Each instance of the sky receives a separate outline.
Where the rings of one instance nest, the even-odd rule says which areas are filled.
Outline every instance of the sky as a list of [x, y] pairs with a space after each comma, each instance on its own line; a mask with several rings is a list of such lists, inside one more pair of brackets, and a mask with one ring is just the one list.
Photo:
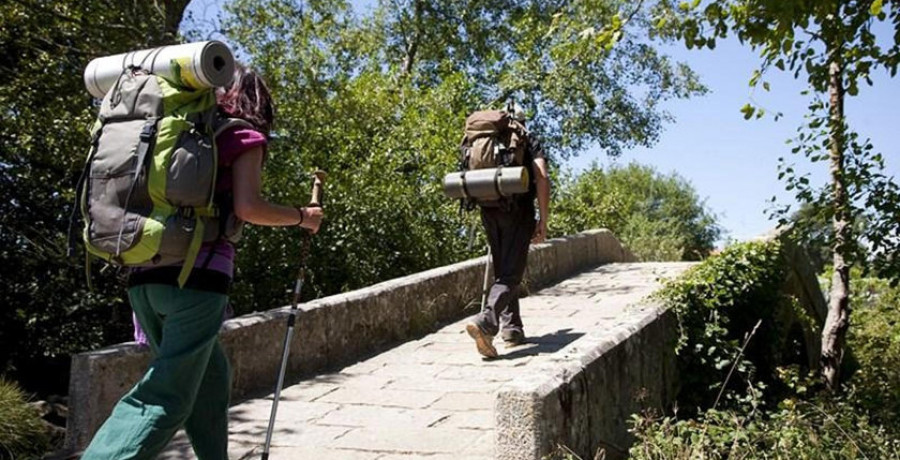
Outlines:
[[[806, 88], [805, 77], [795, 81], [792, 74], [772, 69], [763, 80], [770, 82], [771, 91], [750, 88], [748, 82], [761, 61], [756, 53], [732, 39], [719, 41], [715, 50], [688, 50], [681, 45], [663, 48], [670, 56], [689, 65], [710, 90], [708, 94], [687, 100], [668, 101], [661, 106], [674, 117], [674, 122], [667, 125], [656, 144], [649, 148], [635, 148], [612, 161], [595, 148], [573, 161], [571, 165], [575, 170], [586, 167], [596, 159], [601, 165], [624, 164], [634, 161], [649, 165], [664, 173], [674, 172], [688, 180], [718, 219], [730, 239], [744, 240], [761, 235], [775, 226], [767, 219], [768, 200], [775, 195], [784, 204], [793, 203], [792, 197], [777, 178], [778, 157], [797, 163], [798, 170], [809, 172], [812, 184], [826, 184], [829, 179], [826, 162], [817, 163], [814, 169], [801, 155], [792, 155], [785, 141], [796, 136], [811, 98], [800, 94]], [[895, 139], [898, 129], [897, 105], [900, 101], [900, 82], [883, 73], [873, 75], [874, 86], [862, 86], [858, 97], [847, 97], [844, 108], [850, 125], [864, 138], [870, 138], [876, 150], [884, 153], [888, 174], [900, 177], [900, 157]], [[776, 122], [770, 117], [746, 121], [739, 109], [747, 103], [753, 103], [765, 108], [770, 113], [781, 112], [784, 116]]]
[[[796, 81], [791, 74], [773, 69], [762, 79], [770, 83], [770, 92], [764, 91], [761, 85], [753, 91], [747, 83], [761, 62], [756, 52], [732, 39], [718, 40], [716, 50], [688, 50], [679, 44], [663, 47], [662, 51], [692, 68], [709, 90], [708, 94], [686, 100], [670, 100], [661, 105], [675, 120], [665, 125], [656, 145], [628, 150], [614, 160], [596, 148], [587, 150], [564, 166], [580, 171], [595, 161], [604, 166], [634, 162], [652, 166], [661, 173], [675, 173], [689, 181], [725, 231], [723, 239], [745, 240], [763, 234], [775, 226], [768, 218], [769, 200], [776, 195], [779, 204], [793, 203], [792, 197], [777, 178], [778, 158], [783, 157], [797, 164], [797, 170], [810, 173], [811, 183], [825, 185], [829, 179], [826, 162], [811, 166], [800, 156], [792, 155], [785, 141], [796, 136], [797, 130], [803, 123], [810, 97], [799, 94], [806, 88], [804, 75]], [[847, 97], [845, 111], [851, 127], [863, 138], [870, 138], [876, 150], [884, 155], [889, 176], [900, 177], [900, 156], [894, 136], [898, 131], [898, 116], [896, 107], [900, 102], [900, 81], [883, 73], [873, 75], [874, 87], [862, 86], [858, 97]], [[217, 16], [223, 0], [193, 0], [187, 9], [198, 18]], [[777, 122], [770, 116], [757, 120], [745, 120], [739, 109], [748, 103], [765, 108], [768, 113], [783, 113]], [[374, 0], [354, 0], [354, 8], [363, 15], [374, 4]], [[888, 36], [886, 27], [877, 27], [878, 35]]]

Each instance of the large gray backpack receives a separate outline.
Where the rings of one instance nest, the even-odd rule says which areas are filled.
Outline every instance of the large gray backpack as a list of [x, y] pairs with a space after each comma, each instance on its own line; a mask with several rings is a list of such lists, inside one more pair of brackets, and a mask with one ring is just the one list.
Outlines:
[[162, 77], [128, 69], [103, 99], [98, 118], [92, 130], [92, 144], [79, 185], [78, 197], [85, 224], [83, 238], [88, 252], [116, 265], [146, 267], [183, 263], [178, 282], [183, 286], [191, 271], [202, 243], [224, 238], [234, 241], [240, 236], [240, 223], [233, 214], [230, 202], [224, 203], [217, 199], [215, 191], [218, 162], [215, 140], [217, 134], [237, 125], [252, 126], [244, 120], [219, 119], [214, 89], [189, 90], [175, 86]]

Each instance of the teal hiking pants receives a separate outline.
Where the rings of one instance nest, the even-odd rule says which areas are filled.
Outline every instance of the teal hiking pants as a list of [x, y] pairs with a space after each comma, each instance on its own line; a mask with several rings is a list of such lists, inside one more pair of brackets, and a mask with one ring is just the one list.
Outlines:
[[227, 459], [227, 426], [231, 381], [230, 367], [218, 339], [218, 335], [227, 301], [227, 295], [158, 284], [146, 284], [130, 288], [128, 292], [132, 307], [149, 340], [154, 357], [142, 379], [117, 403], [110, 416], [96, 434], [83, 456], [83, 460], [155, 459], [179, 429], [184, 426], [198, 459]]

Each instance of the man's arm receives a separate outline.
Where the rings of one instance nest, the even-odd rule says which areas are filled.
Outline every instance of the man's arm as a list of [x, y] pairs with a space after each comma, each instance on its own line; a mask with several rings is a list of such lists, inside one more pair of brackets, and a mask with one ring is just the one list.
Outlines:
[[537, 197], [538, 201], [540, 219], [537, 224], [532, 239], [532, 243], [541, 243], [547, 238], [547, 225], [549, 216], [550, 184], [546, 160], [543, 158], [535, 158], [532, 164], [533, 173], [536, 180]]

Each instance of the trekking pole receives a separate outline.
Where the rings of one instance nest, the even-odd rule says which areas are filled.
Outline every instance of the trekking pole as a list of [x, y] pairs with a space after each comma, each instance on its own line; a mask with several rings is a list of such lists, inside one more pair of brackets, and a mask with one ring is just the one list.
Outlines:
[[490, 244], [487, 244], [487, 258], [485, 268], [483, 286], [481, 302], [481, 311], [484, 311], [486, 304], [488, 289], [489, 271], [491, 264], [492, 254]]
[[[297, 310], [305, 277], [306, 266], [309, 250], [311, 235], [306, 233], [301, 246], [301, 262], [293, 293], [293, 298], [290, 313], [288, 318], [286, 334], [283, 345], [282, 358], [274, 395], [272, 408], [269, 421], [264, 448], [261, 456], [262, 460], [268, 460], [271, 443], [280, 395], [283, 385], [290, 348], [291, 340], [293, 336]], [[321, 207], [323, 181], [326, 175], [322, 170], [314, 173], [312, 194], [309, 207]]]

